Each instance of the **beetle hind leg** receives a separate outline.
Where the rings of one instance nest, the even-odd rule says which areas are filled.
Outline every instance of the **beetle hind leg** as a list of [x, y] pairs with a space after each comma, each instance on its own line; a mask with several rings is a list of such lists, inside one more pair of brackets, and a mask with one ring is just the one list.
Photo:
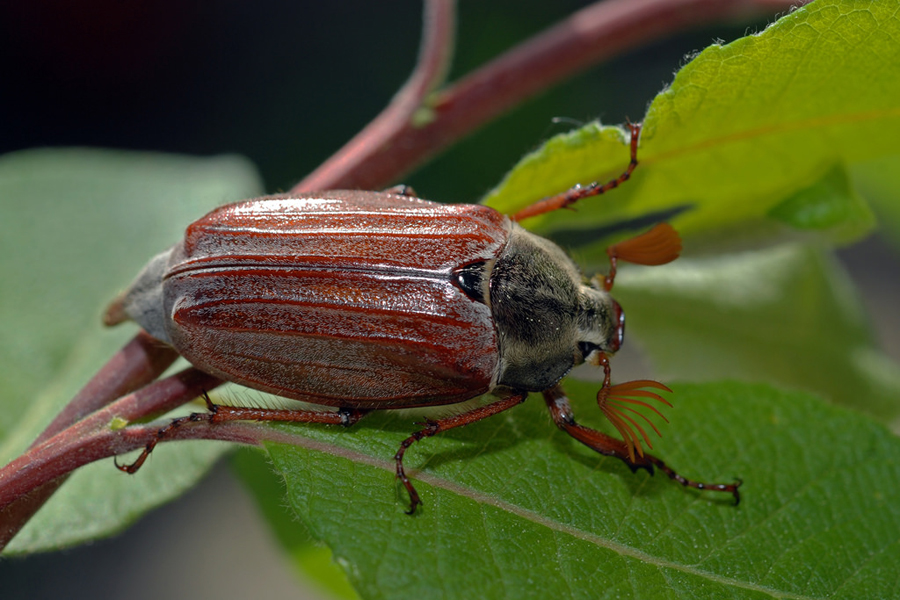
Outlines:
[[[188, 423], [205, 421], [212, 422], [215, 412], [208, 413], [193, 413], [187, 416], [174, 419], [166, 425], [158, 430], [155, 437], [148, 441], [143, 451], [135, 461], [129, 464], [119, 464], [118, 460], [114, 458], [114, 464], [116, 468], [123, 472], [130, 474], [136, 473], [143, 465], [155, 448], [158, 443], [173, 435], [174, 431], [183, 425]], [[211, 404], [206, 395], [208, 406]]]
[[600, 454], [617, 458], [623, 461], [634, 473], [639, 469], [646, 469], [652, 476], [655, 467], [683, 486], [703, 490], [710, 490], [729, 493], [733, 496], [736, 506], [740, 501], [739, 487], [743, 483], [739, 479], [730, 484], [709, 483], [692, 480], [682, 476], [660, 459], [648, 453], [634, 455], [627, 443], [595, 430], [578, 424], [574, 419], [569, 401], [561, 387], [558, 385], [542, 393], [555, 423], [558, 427], [583, 444]]
[[133, 463], [125, 465], [115, 464], [118, 469], [129, 474], [134, 474], [140, 469], [159, 442], [171, 437], [177, 429], [188, 423], [205, 422], [212, 424], [230, 421], [274, 421], [330, 424], [350, 426], [359, 421], [368, 411], [357, 409], [343, 408], [336, 411], [320, 411], [243, 407], [219, 405], [212, 402], [207, 393], [203, 393], [208, 412], [204, 413], [193, 413], [187, 416], [174, 419], [166, 425], [158, 430], [156, 436], [149, 441], [140, 455]]
[[396, 465], [396, 476], [402, 483], [410, 497], [410, 507], [406, 514], [412, 515], [422, 502], [415, 488], [405, 472], [403, 465], [403, 457], [406, 451], [413, 443], [447, 430], [476, 422], [504, 411], [517, 405], [525, 400], [527, 393], [523, 392], [502, 397], [492, 403], [452, 416], [435, 420], [428, 419], [422, 424], [426, 427], [415, 432], [403, 441], [394, 457]]

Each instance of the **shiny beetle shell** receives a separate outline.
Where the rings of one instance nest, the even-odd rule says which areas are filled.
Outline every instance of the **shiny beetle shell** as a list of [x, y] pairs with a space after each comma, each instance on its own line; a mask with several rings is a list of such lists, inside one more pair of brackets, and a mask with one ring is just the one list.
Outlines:
[[231, 381], [282, 396], [329, 406], [382, 409], [457, 403], [500, 388], [518, 391], [543, 391], [553, 386], [573, 367], [594, 352], [614, 353], [621, 340], [621, 311], [606, 291], [585, 284], [579, 270], [558, 246], [528, 232], [497, 211], [481, 205], [445, 205], [397, 194], [359, 191], [333, 191], [305, 197], [265, 197], [220, 207], [189, 226], [182, 242], [154, 258], [107, 314], [108, 324], [131, 318], [155, 337], [171, 345], [197, 368]]

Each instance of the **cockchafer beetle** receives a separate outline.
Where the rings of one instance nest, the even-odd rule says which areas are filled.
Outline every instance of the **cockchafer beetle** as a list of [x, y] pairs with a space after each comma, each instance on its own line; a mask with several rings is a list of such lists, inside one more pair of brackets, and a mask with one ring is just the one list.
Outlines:
[[[520, 227], [516, 221], [569, 206], [581, 199], [606, 192], [627, 180], [636, 166], [639, 125], [632, 125], [630, 165], [620, 176], [602, 185], [582, 186], [540, 201], [509, 217], [483, 205], [443, 205], [416, 198], [407, 187], [382, 192], [330, 191], [300, 197], [270, 196], [220, 207], [187, 227], [184, 240], [151, 260], [128, 290], [109, 307], [104, 320], [110, 325], [131, 319], [203, 371], [244, 386], [338, 410], [296, 410], [232, 407], [208, 403], [209, 413], [178, 419], [162, 429], [134, 464], [118, 467], [133, 474], [167, 432], [187, 421], [270, 420], [352, 425], [369, 411], [454, 404], [489, 393], [493, 401], [452, 416], [431, 420], [403, 441], [395, 457], [397, 475], [410, 495], [410, 514], [422, 503], [403, 466], [403, 453], [417, 440], [500, 413], [524, 401], [529, 392], [542, 392], [555, 425], [596, 452], [623, 460], [633, 470], [658, 468], [682, 485], [731, 493], [738, 503], [740, 483], [710, 484], [686, 479], [642, 448], [640, 437], [650, 446], [646, 432], [630, 413], [654, 424], [628, 404], [644, 407], [664, 416], [644, 399], [670, 404], [653, 390], [671, 391], [659, 382], [643, 380], [611, 385], [608, 357], [620, 348], [624, 333], [624, 313], [611, 294], [619, 259], [650, 266], [668, 263], [681, 253], [680, 237], [664, 222], [644, 234], [609, 247], [610, 274], [587, 281], [559, 246]], [[600, 408], [622, 435], [622, 441], [576, 423], [560, 381], [575, 366], [586, 362], [604, 369], [604, 381], [596, 397]]]

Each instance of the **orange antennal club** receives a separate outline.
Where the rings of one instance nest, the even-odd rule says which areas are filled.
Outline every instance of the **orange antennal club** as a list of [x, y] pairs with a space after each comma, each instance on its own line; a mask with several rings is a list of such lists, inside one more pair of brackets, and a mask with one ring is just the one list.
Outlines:
[[666, 264], [675, 260], [679, 256], [682, 249], [681, 238], [675, 229], [669, 223], [659, 223], [646, 233], [628, 239], [608, 247], [607, 251], [610, 261], [610, 270], [605, 279], [604, 286], [607, 291], [612, 289], [619, 259], [637, 264], [651, 266]]

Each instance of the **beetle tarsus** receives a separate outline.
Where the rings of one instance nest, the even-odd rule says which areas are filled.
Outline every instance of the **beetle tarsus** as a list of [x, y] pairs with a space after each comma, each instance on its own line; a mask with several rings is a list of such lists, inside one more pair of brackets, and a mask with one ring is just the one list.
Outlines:
[[204, 399], [207, 409], [210, 413], [215, 414], [218, 412], [219, 405], [212, 402], [210, 397], [204, 389], [202, 396]]
[[710, 483], [700, 482], [686, 478], [682, 476], [669, 467], [661, 460], [651, 455], [645, 455], [645, 457], [670, 478], [684, 486], [700, 490], [709, 490], [728, 493], [732, 494], [735, 506], [739, 505], [740, 501], [740, 493], [739, 489], [743, 482], [740, 478], [736, 478], [734, 483], [728, 484]]
[[[187, 416], [174, 419], [167, 425], [157, 430], [156, 436], [147, 442], [144, 449], [138, 458], [130, 464], [124, 465], [118, 463], [117, 459], [114, 459], [114, 464], [119, 470], [128, 474], [134, 474], [141, 468], [155, 448], [158, 442], [170, 436], [174, 430], [186, 423], [206, 421], [213, 422], [216, 410], [211, 410], [211, 413], [192, 413]], [[216, 407], [216, 405], [212, 404], [205, 392], [204, 394], [209, 406]]]
[[426, 430], [420, 430], [411, 435], [403, 441], [394, 456], [396, 467], [396, 476], [401, 482], [407, 491], [410, 499], [410, 507], [405, 514], [412, 515], [416, 511], [416, 507], [422, 503], [416, 490], [406, 474], [402, 462], [405, 452], [412, 444], [429, 435], [433, 435], [433, 433], [427, 435]]
[[636, 474], [639, 470], [643, 469], [647, 471], [651, 476], [655, 474], [655, 470], [652, 464], [637, 463], [633, 463], [628, 460], [624, 460], [625, 463], [631, 471], [632, 473]]
[[641, 129], [641, 123], [628, 123], [630, 131], [630, 161], [625, 171], [617, 177], [605, 183], [594, 182], [587, 186], [575, 185], [567, 191], [557, 195], [544, 198], [510, 216], [512, 220], [517, 222], [525, 219], [568, 207], [580, 200], [605, 193], [617, 187], [630, 179], [631, 174], [638, 165], [637, 152], [639, 136]]

